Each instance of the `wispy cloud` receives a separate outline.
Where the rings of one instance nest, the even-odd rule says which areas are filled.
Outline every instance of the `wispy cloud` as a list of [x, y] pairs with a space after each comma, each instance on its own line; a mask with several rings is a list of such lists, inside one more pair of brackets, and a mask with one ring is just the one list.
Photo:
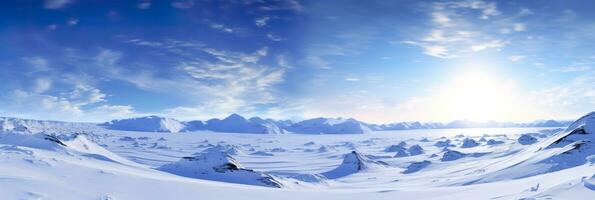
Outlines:
[[280, 36], [270, 33], [265, 35], [267, 36], [267, 38], [273, 41], [277, 42], [285, 40], [285, 39], [280, 37]]
[[592, 83], [595, 82], [595, 76], [579, 76], [566, 83], [548, 88], [532, 91], [529, 96], [529, 100], [539, 107], [540, 115], [543, 116], [547, 116], [571, 118], [575, 118], [577, 115], [581, 115], [590, 110], [584, 110], [584, 108], [591, 108], [595, 107], [595, 85]]
[[262, 5], [260, 8], [260, 9], [269, 11], [286, 10], [291, 10], [297, 12], [301, 12], [304, 8], [304, 7], [299, 1], [295, 0], [286, 0], [284, 1], [277, 1], [270, 3], [265, 4], [267, 5]]
[[588, 71], [592, 69], [592, 67], [590, 66], [567, 66], [562, 68], [558, 71], [566, 73], [573, 72], [579, 72]]
[[69, 4], [70, 4], [74, 1], [70, 0], [44, 0], [44, 8], [49, 9], [59, 9], [63, 8]]
[[527, 56], [519, 55], [512, 55], [514, 56], [509, 56], [509, 60], [514, 61], [512, 62], [516, 62], [520, 61], [526, 57]]
[[269, 20], [271, 20], [271, 18], [267, 16], [263, 17], [262, 17], [255, 19], [255, 25], [258, 27], [262, 27], [266, 26]]
[[226, 25], [218, 23], [210, 22], [210, 28], [211, 28], [218, 31], [225, 33], [231, 33], [238, 32], [232, 28], [226, 26]]
[[74, 26], [78, 24], [79, 22], [79, 20], [75, 18], [69, 20], [65, 23], [69, 26]]
[[182, 9], [188, 9], [194, 7], [194, 0], [176, 0], [171, 3], [171, 5], [172, 7]]
[[[503, 47], [508, 43], [492, 35], [494, 30], [484, 30], [480, 22], [476, 22], [471, 19], [473, 12], [467, 12], [470, 10], [479, 12], [478, 18], [483, 21], [488, 21], [497, 16], [502, 14], [498, 9], [496, 3], [492, 2], [476, 1], [459, 1], [455, 2], [439, 2], [433, 3], [426, 8], [431, 21], [431, 26], [422, 35], [424, 36], [411, 40], [407, 40], [402, 43], [415, 46], [422, 48], [424, 54], [439, 58], [453, 58], [468, 55], [474, 52], [482, 51], [490, 49], [498, 49]], [[517, 22], [511, 29], [515, 31], [525, 31], [525, 25]], [[510, 30], [502, 29], [499, 31], [510, 32]]]
[[150, 8], [152, 4], [151, 1], [141, 1], [143, 2], [139, 2], [137, 5], [137, 8], [143, 10], [148, 9]]

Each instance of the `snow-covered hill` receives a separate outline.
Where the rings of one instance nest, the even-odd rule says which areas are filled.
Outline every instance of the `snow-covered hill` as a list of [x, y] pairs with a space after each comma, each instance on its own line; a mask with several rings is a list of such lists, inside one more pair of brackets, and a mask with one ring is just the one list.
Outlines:
[[381, 167], [385, 167], [388, 165], [385, 163], [371, 160], [365, 157], [356, 151], [352, 151], [351, 153], [344, 155], [343, 160], [339, 166], [334, 169], [327, 172], [320, 174], [326, 177], [326, 178], [333, 179], [344, 177], [353, 174], [360, 172], [366, 171], [372, 169]]
[[200, 153], [194, 156], [181, 158], [179, 161], [164, 165], [158, 168], [159, 170], [182, 176], [201, 179], [253, 185], [281, 188], [283, 184], [267, 173], [260, 172], [249, 169], [245, 169], [239, 162], [230, 155], [220, 146], [207, 149]]
[[127, 119], [113, 120], [99, 125], [109, 129], [120, 130], [134, 131], [155, 132], [178, 132], [186, 126], [183, 123], [174, 119], [155, 116], [149, 116], [145, 117], [131, 118]]
[[288, 131], [296, 133], [313, 134], [356, 134], [367, 133], [371, 131], [367, 125], [354, 119], [332, 118], [316, 118], [302, 121], [294, 124], [287, 128]]
[[286, 132], [277, 126], [274, 121], [261, 119], [262, 118], [255, 117], [247, 119], [237, 114], [233, 114], [223, 119], [212, 119], [207, 121], [205, 126], [207, 130], [218, 132], [244, 133], [251, 133], [274, 134], [281, 134]]

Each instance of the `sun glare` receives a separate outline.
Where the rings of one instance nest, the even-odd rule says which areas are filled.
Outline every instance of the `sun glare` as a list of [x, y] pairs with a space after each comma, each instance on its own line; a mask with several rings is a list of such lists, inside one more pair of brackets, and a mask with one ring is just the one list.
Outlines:
[[514, 85], [512, 81], [506, 81], [499, 78], [496, 74], [485, 71], [466, 71], [455, 76], [442, 92], [442, 105], [446, 106], [446, 117], [450, 119], [468, 119], [476, 121], [499, 120], [511, 116], [513, 108], [517, 108], [516, 97], [514, 93]]

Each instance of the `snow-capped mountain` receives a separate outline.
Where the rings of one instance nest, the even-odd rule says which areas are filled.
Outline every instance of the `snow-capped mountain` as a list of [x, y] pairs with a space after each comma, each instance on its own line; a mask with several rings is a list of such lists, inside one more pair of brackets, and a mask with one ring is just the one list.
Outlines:
[[0, 132], [9, 132], [32, 133], [38, 133], [42, 132], [51, 133], [63, 133], [67, 132], [69, 133], [76, 130], [80, 130], [81, 132], [94, 130], [97, 129], [93, 123], [83, 123], [65, 122], [57, 121], [39, 120], [25, 119], [4, 117], [0, 117]]
[[247, 119], [237, 114], [233, 114], [221, 120], [219, 119], [212, 119], [207, 121], [205, 126], [207, 130], [218, 132], [243, 133], [251, 133], [274, 134], [281, 134], [286, 132], [277, 126], [274, 121], [261, 119], [262, 118], [255, 117]]
[[500, 122], [493, 121], [481, 122], [466, 120], [457, 120], [447, 123], [443, 123], [433, 122], [423, 123], [415, 121], [411, 122], [400, 122], [380, 125], [372, 124], [369, 125], [372, 129], [377, 131], [384, 130], [400, 130], [423, 129], [443, 129], [447, 128], [451, 129], [456, 128], [495, 128], [502, 127], [500, 128], [511, 127], [564, 127], [569, 125], [572, 121], [541, 120], [529, 123]]
[[[250, 133], [267, 134], [279, 134], [291, 132], [295, 133], [314, 134], [353, 134], [366, 133], [372, 131], [395, 130], [426, 129], [453, 128], [520, 127], [555, 127], [567, 125], [567, 122], [550, 120], [544, 121], [537, 121], [533, 123], [525, 123], [475, 122], [464, 120], [460, 120], [449, 123], [437, 123], [403, 122], [379, 125], [375, 124], [368, 124], [351, 118], [347, 119], [343, 118], [318, 118], [310, 119], [295, 123], [289, 120], [281, 120], [263, 119], [258, 117], [254, 117], [247, 119], [237, 114], [233, 114], [223, 119], [212, 119], [205, 121], [196, 120], [190, 121], [180, 121], [175, 119], [156, 116], [150, 116], [134, 118], [114, 120], [99, 124], [100, 127], [115, 130], [152, 132], [188, 132], [206, 130], [217, 132]], [[0, 131], [43, 132], [57, 132], [76, 129], [85, 130], [93, 130], [97, 129], [96, 124], [90, 123], [79, 123], [39, 120], [35, 120], [0, 117]]]
[[155, 116], [148, 116], [146, 117], [131, 118], [127, 119], [113, 120], [112, 121], [100, 124], [99, 125], [109, 129], [120, 130], [133, 131], [156, 132], [171, 132], [173, 133], [178, 132], [185, 127], [183, 123], [179, 121], [174, 119]]
[[371, 131], [368, 126], [361, 122], [351, 118], [347, 119], [341, 118], [316, 118], [302, 121], [294, 124], [287, 128], [288, 131], [296, 133], [313, 134], [356, 134], [367, 133]]
[[164, 165], [158, 168], [159, 170], [182, 176], [201, 179], [218, 181], [251, 185], [255, 185], [279, 188], [283, 187], [283, 184], [270, 175], [266, 173], [244, 168], [239, 162], [227, 153], [220, 147], [213, 147], [208, 149], [207, 149], [197, 155], [190, 157], [184, 157], [176, 162]]

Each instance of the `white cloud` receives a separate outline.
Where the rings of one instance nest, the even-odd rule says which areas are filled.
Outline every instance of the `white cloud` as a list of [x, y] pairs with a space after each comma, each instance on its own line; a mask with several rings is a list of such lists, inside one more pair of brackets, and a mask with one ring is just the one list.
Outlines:
[[262, 17], [255, 19], [255, 25], [258, 27], [263, 27], [267, 25], [267, 22], [272, 18], [268, 17], [264, 16], [266, 17]]
[[34, 57], [21, 57], [22, 61], [30, 65], [34, 68], [33, 72], [37, 72], [48, 71], [52, 69], [49, 66], [49, 62], [45, 59], [41, 57], [37, 56], [32, 56]]
[[164, 44], [160, 42], [150, 41], [139, 39], [130, 39], [132, 40], [128, 40], [127, 43], [135, 44], [136, 45], [141, 46], [156, 47], [160, 47], [164, 45]]
[[269, 34], [266, 35], [268, 39], [269, 39], [276, 42], [283, 41], [284, 39], [274, 34], [269, 33]]
[[59, 27], [58, 26], [57, 24], [51, 24], [46, 27], [50, 30], [55, 30]]
[[[512, 31], [507, 28], [501, 28], [495, 31], [488, 25], [484, 25], [469, 19], [469, 15], [476, 15], [475, 12], [468, 12], [469, 10], [480, 11], [479, 18], [487, 20], [492, 18], [501, 14], [495, 3], [491, 2], [477, 1], [459, 1], [455, 2], [437, 2], [433, 3], [429, 6], [427, 11], [431, 18], [431, 25], [425, 33], [422, 32], [418, 38], [413, 40], [408, 40], [403, 43], [420, 47], [424, 54], [439, 58], [451, 58], [467, 56], [479, 51], [490, 49], [498, 49], [507, 43], [490, 34], [493, 32], [498, 32], [506, 34]], [[517, 32], [525, 28], [524, 24], [517, 24], [513, 27]]]
[[222, 24], [215, 23], [211, 23], [210, 26], [213, 29], [217, 30], [221, 32], [227, 33], [231, 33], [235, 32], [235, 30]]
[[149, 9], [151, 7], [152, 3], [149, 1], [145, 1], [141, 2], [137, 4], [137, 8], [142, 10], [147, 9]]
[[92, 121], [107, 121], [115, 119], [128, 118], [137, 116], [146, 115], [146, 114], [137, 113], [132, 106], [128, 105], [101, 105], [96, 107], [89, 110], [85, 111], [85, 116]]
[[448, 49], [444, 46], [435, 45], [433, 46], [424, 46], [424, 53], [428, 55], [440, 58], [446, 58], [455, 57], [452, 55], [448, 54]]
[[171, 6], [176, 8], [183, 9], [188, 9], [194, 7], [194, 0], [176, 0], [171, 3]]
[[573, 79], [569, 82], [545, 89], [536, 90], [531, 92], [529, 96], [529, 100], [539, 107], [539, 115], [543, 117], [572, 119], [592, 111], [588, 108], [595, 108], [595, 83], [595, 76], [581, 76]]
[[526, 8], [522, 8], [519, 12], [519, 14], [517, 15], [521, 16], [530, 15], [534, 14], [530, 9]]
[[462, 9], [460, 8], [467, 9], [480, 10], [481, 12], [480, 18], [483, 19], [488, 19], [491, 17], [496, 16], [501, 14], [501, 13], [497, 8], [497, 6], [495, 2], [487, 2], [479, 0], [475, 0], [473, 1], [463, 1], [453, 2], [439, 3], [439, 8], [443, 8]]
[[358, 78], [353, 77], [349, 77], [344, 79], [347, 81], [354, 82], [360, 81], [360, 79]]
[[561, 72], [567, 73], [572, 72], [579, 72], [588, 71], [592, 69], [592, 67], [588, 66], [566, 66], [568, 67], [564, 67], [559, 70]]
[[35, 84], [33, 90], [36, 93], [41, 93], [45, 92], [50, 89], [52, 85], [52, 81], [48, 79], [44, 78], [39, 78], [35, 80]]
[[79, 20], [74, 18], [72, 19], [71, 19], [67, 21], [67, 25], [72, 26], [74, 26], [78, 24], [79, 22]]
[[513, 24], [513, 30], [518, 32], [525, 31], [526, 29], [526, 27], [524, 23], [517, 23]]
[[471, 50], [475, 52], [480, 51], [491, 48], [499, 48], [503, 46], [504, 44], [505, 43], [499, 40], [493, 40], [491, 41], [485, 42], [483, 43], [475, 44], [470, 47]]
[[62, 8], [71, 3], [72, 3], [72, 0], [44, 0], [44, 8], [49, 9], [58, 9]]
[[433, 14], [432, 12], [432, 19], [434, 23], [439, 24], [445, 26], [450, 25], [448, 24], [452, 21], [451, 20], [445, 13], [438, 12], [434, 12]]
[[134, 112], [134, 110], [131, 106], [123, 105], [114, 105], [106, 104], [96, 105], [100, 102], [104, 102], [105, 95], [101, 93], [98, 89], [92, 88], [88, 88], [82, 89], [78, 88], [72, 91], [57, 95], [47, 94], [42, 94], [37, 91], [30, 92], [22, 90], [15, 90], [7, 96], [2, 97], [7, 106], [4, 110], [0, 111], [0, 115], [25, 118], [58, 120], [69, 121], [77, 121], [100, 122], [109, 120], [115, 118], [131, 117], [139, 114]]
[[521, 60], [525, 58], [525, 56], [521, 55], [512, 55], [514, 56], [509, 56], [509, 60], [513, 61], [514, 62], [520, 61]]
[[296, 0], [286, 0], [282, 1], [275, 1], [275, 3], [270, 3], [266, 5], [260, 7], [260, 9], [269, 11], [284, 10], [291, 10], [295, 12], [300, 12], [305, 8]]
[[99, 89], [89, 86], [85, 85], [76, 85], [74, 90], [63, 95], [65, 99], [66, 98], [73, 104], [78, 106], [82, 106], [106, 101], [106, 94], [102, 93]]

